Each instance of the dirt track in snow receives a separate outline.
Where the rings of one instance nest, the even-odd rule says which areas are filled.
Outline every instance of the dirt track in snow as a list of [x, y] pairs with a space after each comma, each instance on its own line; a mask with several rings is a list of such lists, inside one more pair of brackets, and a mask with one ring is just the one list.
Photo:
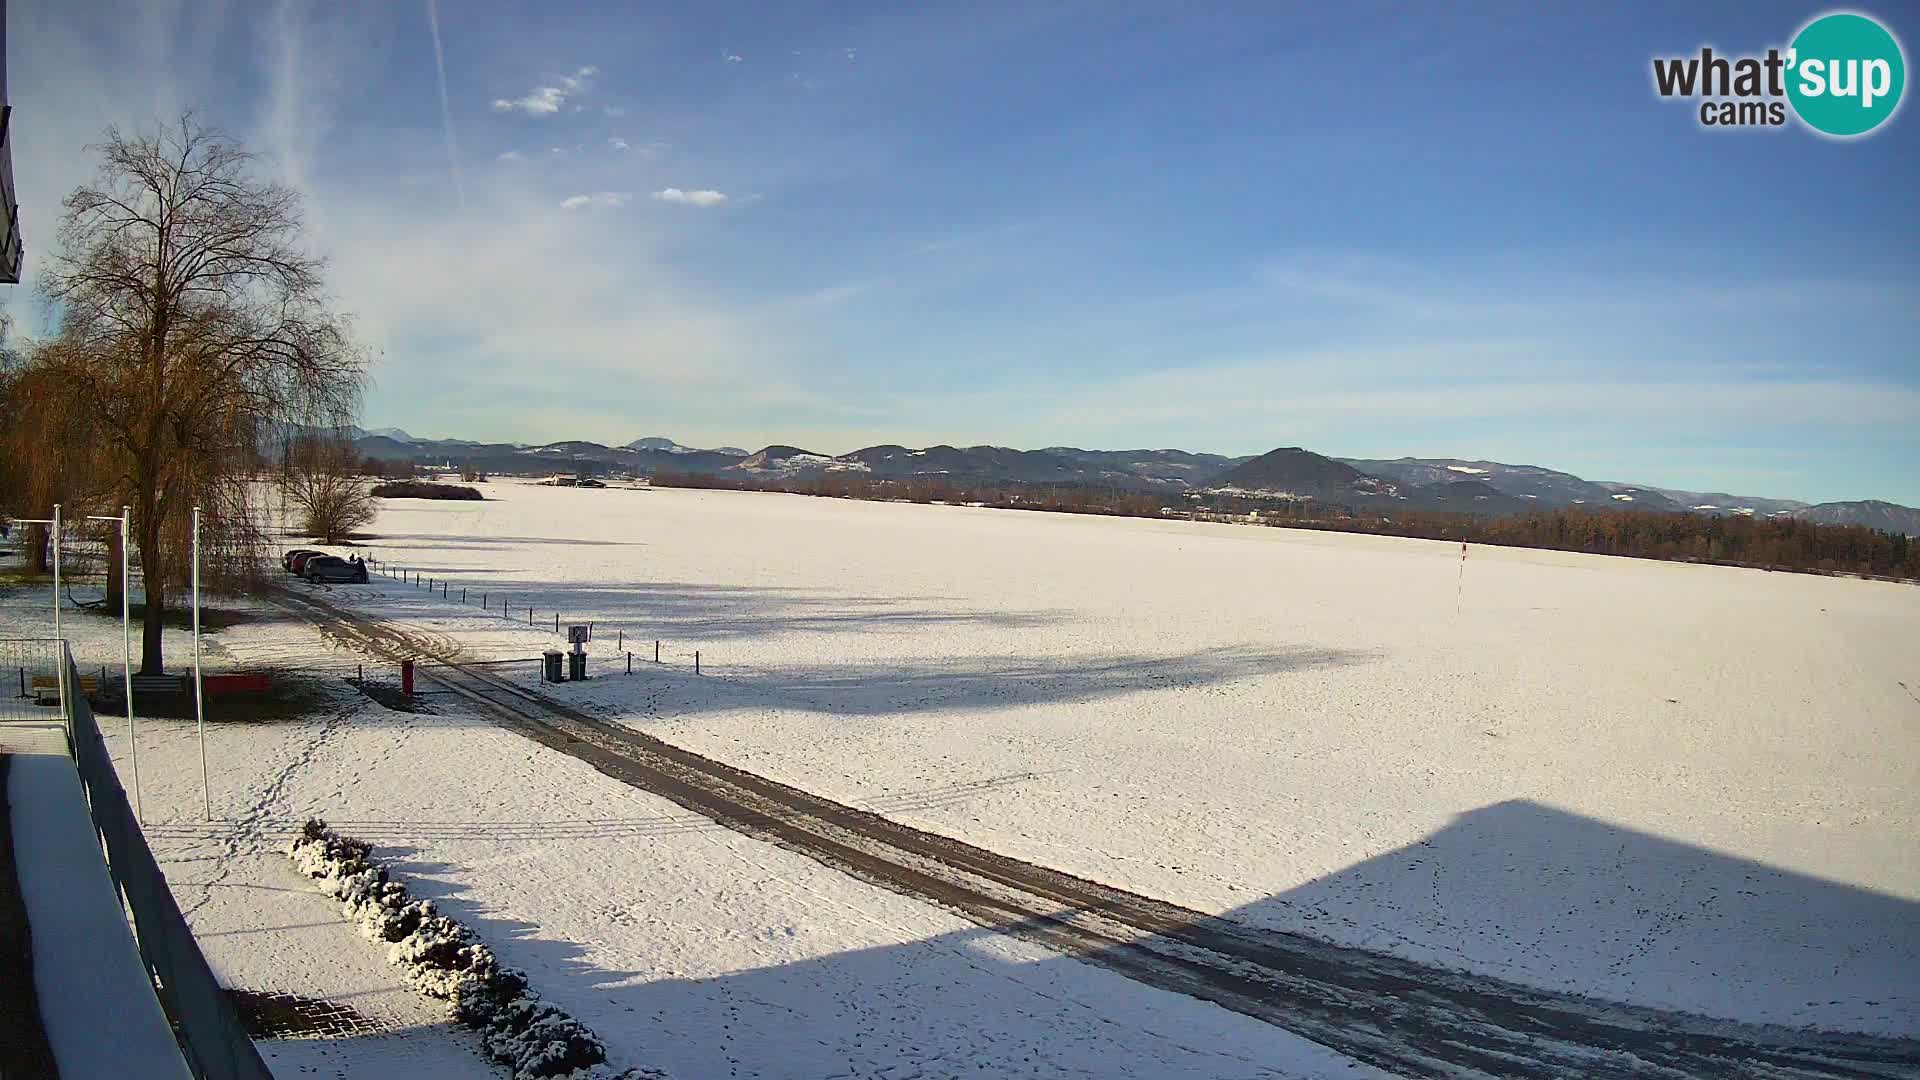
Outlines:
[[1191, 910], [1016, 860], [900, 824], [719, 763], [506, 683], [462, 662], [444, 635], [365, 618], [314, 596], [291, 595], [288, 605], [344, 644], [379, 657], [425, 659], [419, 675], [491, 721], [742, 833], [773, 842], [878, 886], [942, 906], [985, 926], [1114, 970], [1149, 985], [1181, 993], [1266, 1021], [1384, 1069], [1410, 1076], [1772, 1077], [1855, 1078], [1920, 1076], [1920, 1042], [1742, 1024], [1537, 990], [1282, 932], [1252, 931]]

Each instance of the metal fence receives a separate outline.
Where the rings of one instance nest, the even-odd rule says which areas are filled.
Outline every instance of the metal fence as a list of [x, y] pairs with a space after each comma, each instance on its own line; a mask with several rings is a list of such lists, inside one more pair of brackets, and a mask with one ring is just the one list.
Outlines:
[[[198, 1080], [273, 1080], [246, 1030], [234, 1005], [214, 977], [149, 848], [119, 780], [84, 693], [71, 695], [67, 716], [75, 763], [89, 802], [94, 826], [104, 845], [109, 871], [131, 913], [138, 947], [164, 1007], [173, 1020], [187, 1063]], [[73, 686], [81, 679], [62, 643], [54, 642]]]
[[64, 721], [60, 673], [65, 652], [60, 641], [52, 638], [42, 639], [0, 638], [0, 721]]
[[[561, 612], [518, 605], [513, 601], [526, 599], [526, 594], [500, 593], [455, 585], [452, 581], [370, 556], [364, 560], [371, 573], [425, 590], [427, 594], [465, 606], [478, 605], [490, 615], [497, 611], [503, 620], [559, 635], [565, 626], [584, 626], [586, 642], [613, 640], [615, 653], [624, 655], [625, 671], [630, 675], [636, 662], [691, 664], [694, 674], [701, 674], [701, 650], [678, 647], [664, 651], [662, 638], [647, 639], [638, 633], [630, 637], [624, 628], [602, 619], [594, 619], [578, 613], [569, 616]], [[541, 661], [536, 657], [527, 662], [537, 665]]]

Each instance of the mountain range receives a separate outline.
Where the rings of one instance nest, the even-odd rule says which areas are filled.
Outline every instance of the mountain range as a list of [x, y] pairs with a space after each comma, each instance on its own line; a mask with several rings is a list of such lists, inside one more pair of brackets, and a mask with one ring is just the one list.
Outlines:
[[397, 427], [348, 432], [360, 453], [373, 459], [466, 467], [507, 474], [587, 470], [651, 475], [661, 472], [704, 474], [762, 483], [802, 480], [838, 473], [893, 480], [932, 476], [965, 483], [1082, 485], [1170, 494], [1217, 495], [1293, 501], [1308, 500], [1363, 509], [1446, 510], [1492, 516], [1540, 508], [1580, 506], [1747, 516], [1787, 516], [1821, 523], [1859, 525], [1920, 537], [1920, 509], [1874, 500], [1819, 503], [1591, 480], [1546, 467], [1450, 458], [1353, 459], [1328, 457], [1300, 447], [1283, 447], [1255, 457], [1233, 457], [1174, 449], [1096, 450], [1054, 446], [1038, 450], [940, 445], [916, 449], [888, 443], [834, 456], [787, 445], [771, 445], [754, 452], [733, 447], [695, 448], [655, 435], [614, 447], [581, 440], [537, 445], [415, 438]]

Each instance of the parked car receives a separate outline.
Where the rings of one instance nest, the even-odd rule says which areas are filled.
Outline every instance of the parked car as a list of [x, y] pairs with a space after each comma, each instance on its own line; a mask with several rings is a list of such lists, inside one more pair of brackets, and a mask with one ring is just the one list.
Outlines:
[[289, 571], [297, 576], [303, 576], [305, 563], [314, 558], [324, 556], [325, 552], [309, 549], [305, 549], [296, 553], [288, 560]]
[[367, 582], [368, 576], [364, 562], [350, 561], [332, 555], [318, 554], [304, 560], [302, 576], [312, 583], [330, 582], [347, 583]]
[[322, 553], [315, 549], [296, 548], [286, 551], [283, 556], [283, 568], [290, 573], [297, 573], [295, 566], [296, 557], [309, 556]]

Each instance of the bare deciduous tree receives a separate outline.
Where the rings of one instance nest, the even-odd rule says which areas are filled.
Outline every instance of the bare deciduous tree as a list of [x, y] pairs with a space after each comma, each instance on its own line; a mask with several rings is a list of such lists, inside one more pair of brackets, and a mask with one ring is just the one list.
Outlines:
[[330, 545], [346, 540], [352, 533], [372, 523], [378, 509], [360, 472], [361, 458], [346, 440], [334, 436], [308, 435], [291, 440], [286, 452], [280, 482], [287, 505], [299, 513], [304, 531]]
[[145, 594], [141, 671], [163, 671], [161, 635], [168, 592], [184, 583], [190, 507], [206, 507], [203, 535], [225, 573], [247, 572], [265, 541], [262, 508], [249, 483], [261, 467], [263, 444], [305, 424], [333, 428], [350, 418], [358, 404], [367, 362], [321, 287], [325, 262], [305, 247], [297, 192], [254, 176], [251, 156], [232, 140], [187, 115], [158, 130], [128, 135], [109, 129], [96, 178], [66, 197], [54, 261], [44, 285], [62, 315], [58, 335], [38, 350], [27, 366], [47, 380], [42, 387], [86, 423], [95, 456], [110, 476], [117, 499], [130, 505]]
[[[106, 483], [90, 443], [91, 435], [85, 413], [58, 384], [56, 370], [42, 362], [49, 350], [43, 342], [14, 359], [0, 389], [0, 463], [0, 495], [9, 514], [31, 518], [45, 517], [55, 503], [64, 504], [70, 533], [87, 530], [86, 514], [107, 512]], [[17, 537], [31, 571], [44, 576], [50, 569], [51, 537], [47, 525], [25, 525]]]

